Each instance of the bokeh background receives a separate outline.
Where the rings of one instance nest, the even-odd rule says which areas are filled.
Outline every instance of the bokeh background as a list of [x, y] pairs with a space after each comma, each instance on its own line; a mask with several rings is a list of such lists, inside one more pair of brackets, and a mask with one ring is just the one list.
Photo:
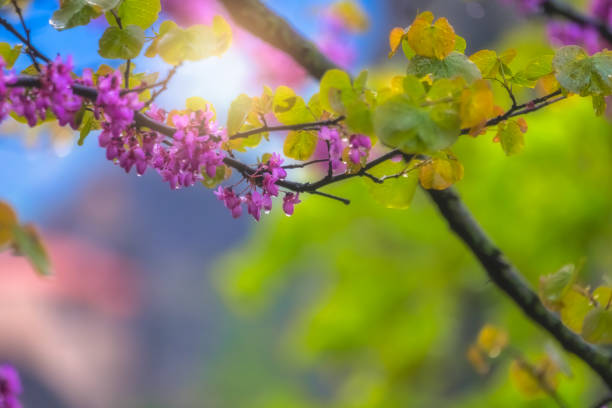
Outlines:
[[[352, 180], [329, 189], [353, 200], [349, 207], [318, 197], [305, 197], [291, 219], [276, 211], [256, 223], [246, 216], [235, 221], [205, 187], [172, 191], [155, 174], [127, 175], [107, 161], [93, 134], [79, 147], [73, 133], [56, 127], [34, 132], [7, 122], [0, 133], [0, 199], [10, 202], [24, 220], [40, 226], [56, 272], [52, 278], [37, 278], [23, 259], [0, 253], [0, 360], [16, 364], [24, 378], [26, 407], [69, 408], [142, 407], [270, 408], [283, 407], [556, 407], [549, 397], [527, 399], [514, 388], [508, 375], [510, 359], [501, 357], [486, 376], [478, 375], [465, 358], [467, 349], [485, 322], [507, 330], [512, 347], [531, 359], [546, 353], [557, 355], [567, 367], [559, 386], [559, 395], [573, 407], [587, 406], [605, 393], [599, 381], [582, 362], [560, 351], [550, 337], [530, 322], [489, 281], [469, 253], [449, 231], [427, 198], [419, 191], [410, 210], [384, 210], [369, 197], [363, 180]], [[612, 267], [612, 129], [607, 118], [595, 118], [589, 102], [573, 98], [529, 117], [525, 152], [509, 159], [489, 136], [461, 139], [454, 150], [465, 166], [465, 179], [456, 186], [482, 225], [535, 286], [539, 276], [586, 257], [581, 280], [594, 285], [605, 282]], [[408, 26], [418, 11], [428, 10], [447, 17], [468, 43], [467, 55], [481, 49], [516, 48], [522, 61], [551, 50], [541, 21], [527, 20], [500, 2], [491, 0], [383, 1], [359, 1], [370, 21], [366, 31], [337, 34], [324, 17], [332, 1], [265, 1], [354, 74], [368, 66], [374, 83], [403, 72], [403, 56], [387, 59], [387, 34], [393, 26]], [[263, 85], [290, 84], [309, 97], [317, 87], [290, 59], [236, 28], [234, 46], [224, 57], [185, 65], [158, 103], [165, 108], [181, 107], [188, 96], [200, 96], [215, 104], [221, 124], [228, 105], [239, 93], [260, 94]], [[57, 33], [47, 23], [58, 2], [35, 0], [25, 10], [34, 41], [47, 55], [72, 54], [79, 69], [101, 65], [96, 46], [105, 21]], [[164, 15], [186, 25], [208, 21], [216, 13], [226, 13], [214, 0], [164, 0]], [[136, 71], [168, 71], [160, 60], [136, 60]], [[23, 70], [29, 63], [23, 55], [16, 66]], [[0, 40], [14, 42], [4, 31]]]

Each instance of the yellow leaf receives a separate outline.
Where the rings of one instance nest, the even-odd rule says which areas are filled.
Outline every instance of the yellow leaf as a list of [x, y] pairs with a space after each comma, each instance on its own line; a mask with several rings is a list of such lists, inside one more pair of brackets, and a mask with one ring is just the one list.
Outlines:
[[521, 359], [516, 359], [511, 363], [510, 370], [510, 374], [511, 380], [520, 393], [526, 397], [535, 397], [547, 394], [548, 391], [554, 391], [558, 386], [559, 378], [558, 380], [559, 368], [550, 357], [546, 355], [535, 365], [530, 364]]
[[397, 51], [397, 50], [401, 44], [402, 39], [405, 33], [403, 28], [398, 27], [394, 27], [391, 31], [389, 35], [389, 41], [390, 49], [389, 58], [391, 58]]
[[341, 19], [345, 26], [354, 32], [361, 32], [366, 30], [369, 25], [369, 21], [367, 15], [356, 2], [348, 0], [342, 0], [337, 2], [330, 7], [330, 11], [332, 15]]
[[437, 157], [432, 159], [427, 163], [420, 167], [419, 179], [423, 188], [428, 189], [443, 190], [449, 187], [463, 178], [464, 170], [463, 166], [453, 154], [445, 154], [444, 157]]
[[18, 220], [16, 214], [10, 205], [6, 202], [0, 201], [0, 248], [8, 244], [12, 241], [13, 237], [13, 227], [17, 225]]
[[485, 49], [477, 52], [468, 58], [479, 68], [479, 69], [485, 79], [486, 78], [495, 77], [499, 66], [499, 61], [497, 55], [495, 51]]
[[468, 348], [466, 355], [468, 360], [472, 366], [476, 371], [478, 373], [482, 375], [487, 374], [490, 368], [489, 365], [485, 359], [479, 347], [473, 345]]
[[415, 52], [418, 55], [431, 58], [443, 59], [455, 49], [455, 31], [446, 18], [440, 18], [433, 24], [431, 24], [434, 15], [423, 13], [414, 20], [407, 33], [407, 37], [409, 45]]
[[216, 120], [216, 112], [212, 104], [206, 100], [200, 97], [194, 96], [196, 97], [190, 97], [186, 99], [186, 106], [187, 110], [192, 111], [196, 111], [200, 110], [205, 111], [209, 110], [213, 112], [212, 120]]
[[488, 324], [480, 330], [476, 343], [481, 350], [487, 353], [490, 358], [496, 358], [508, 344], [508, 334], [503, 330]]
[[542, 90], [545, 94], [553, 93], [559, 89], [560, 85], [556, 78], [555, 73], [551, 73], [539, 79], [538, 85]]
[[286, 125], [311, 122], [315, 120], [314, 116], [310, 112], [301, 96], [295, 94], [295, 93], [291, 88], [284, 86], [279, 86], [276, 90], [273, 100], [273, 111], [278, 121]]
[[283, 149], [285, 156], [302, 161], [309, 159], [315, 151], [318, 139], [316, 131], [290, 131], [285, 140]]
[[462, 120], [461, 124], [462, 128], [471, 128], [480, 126], [493, 116], [494, 99], [493, 94], [486, 80], [476, 80], [471, 88], [463, 90], [461, 97], [460, 114]]
[[517, 54], [517, 51], [514, 49], [509, 49], [507, 50], [501, 54], [499, 56], [500, 61], [507, 65], [513, 61]]

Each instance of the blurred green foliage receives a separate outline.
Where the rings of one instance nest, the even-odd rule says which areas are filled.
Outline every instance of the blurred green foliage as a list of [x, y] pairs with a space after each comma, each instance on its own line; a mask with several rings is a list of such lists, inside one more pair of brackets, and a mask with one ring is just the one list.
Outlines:
[[[219, 263], [215, 277], [222, 294], [240, 321], [227, 321], [226, 341], [217, 351], [217, 358], [205, 368], [206, 386], [201, 395], [209, 407], [435, 407], [556, 407], [551, 398], [526, 399], [513, 386], [509, 377], [510, 358], [500, 358], [486, 377], [476, 374], [464, 355], [485, 322], [507, 329], [511, 345], [529, 358], [536, 358], [557, 345], [488, 280], [482, 268], [449, 230], [423, 192], [418, 190], [411, 208], [404, 210], [383, 209], [369, 194], [364, 180], [350, 180], [327, 191], [352, 199], [350, 207], [315, 196], [304, 196], [293, 217], [273, 215], [264, 218], [243, 245], [226, 255]], [[539, 277], [586, 256], [587, 262], [578, 280], [597, 285], [612, 269], [612, 127], [606, 118], [595, 118], [590, 101], [574, 97], [525, 118], [529, 125], [523, 153], [508, 159], [498, 144], [492, 143], [493, 131], [475, 139], [463, 135], [453, 150], [465, 167], [465, 178], [455, 186], [478, 220], [535, 288]], [[562, 377], [558, 393], [571, 406], [586, 406], [605, 393], [598, 378], [578, 359], [559, 351], [572, 373]], [[543, 48], [528, 30], [507, 39], [523, 55], [537, 55]]]

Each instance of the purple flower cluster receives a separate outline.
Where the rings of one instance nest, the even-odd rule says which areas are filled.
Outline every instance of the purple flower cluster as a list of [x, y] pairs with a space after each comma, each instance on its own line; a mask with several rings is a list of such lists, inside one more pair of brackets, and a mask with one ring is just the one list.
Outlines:
[[[209, 109], [174, 115], [171, 119], [177, 130], [172, 140], [168, 140], [162, 135], [153, 131], [138, 131], [131, 126], [134, 119], [134, 113], [143, 107], [136, 92], [121, 93], [121, 73], [117, 71], [100, 79], [97, 86], [98, 92], [95, 109], [96, 118], [103, 118], [102, 131], [99, 136], [99, 144], [106, 149], [107, 158], [114, 161], [128, 173], [134, 166], [139, 175], [143, 175], [148, 167], [154, 168], [173, 189], [192, 186], [197, 181], [203, 179], [202, 171], [212, 179], [215, 175], [218, 167], [223, 165], [224, 155], [220, 148], [225, 139], [225, 133], [219, 130], [212, 119], [213, 113]], [[164, 122], [167, 115], [163, 110], [153, 107], [146, 113], [156, 121]]]
[[[585, 26], [572, 22], [565, 22], [555, 21], [548, 24], [548, 34], [551, 41], [557, 46], [568, 45], [578, 45], [583, 46], [590, 54], [600, 51], [605, 48], [611, 48], [612, 45], [603, 39], [596, 28], [591, 26]], [[591, 0], [589, 11], [590, 16], [608, 25], [612, 25], [612, 0]], [[504, 2], [516, 4], [520, 11], [525, 14], [535, 13], [541, 11], [544, 0], [503, 0]]]
[[13, 72], [5, 73], [4, 69], [6, 64], [1, 56], [0, 59], [0, 122], [4, 120], [8, 116], [11, 109], [9, 97], [11, 90], [7, 85], [14, 84], [17, 78]]
[[319, 138], [327, 142], [329, 147], [329, 159], [331, 163], [332, 170], [336, 171], [342, 168], [343, 164], [342, 159], [343, 144], [338, 131], [336, 128], [326, 127], [322, 127], [319, 132]]
[[204, 179], [203, 171], [209, 178], [214, 178], [217, 172], [217, 168], [223, 166], [223, 160], [225, 156], [221, 148], [227, 140], [225, 131], [218, 128], [216, 122], [212, 120], [214, 113], [209, 109], [192, 112], [184, 115], [175, 115], [172, 119], [177, 129], [170, 146], [166, 147], [159, 142], [153, 150], [152, 165], [172, 188], [192, 186], [196, 181]]
[[5, 119], [10, 110], [21, 116], [25, 117], [30, 127], [35, 126], [39, 120], [46, 120], [49, 110], [55, 115], [62, 126], [69, 124], [73, 129], [77, 129], [76, 114], [82, 107], [82, 98], [73, 93], [72, 86], [75, 82], [71, 75], [73, 65], [70, 56], [64, 61], [58, 56], [56, 60], [41, 68], [40, 82], [41, 84], [39, 88], [26, 89], [22, 87], [12, 87], [8, 89], [7, 85], [14, 84], [17, 78], [14, 72], [4, 73], [5, 62], [1, 59], [0, 66], [2, 73], [0, 77], [0, 120]]
[[372, 146], [370, 138], [365, 135], [355, 134], [350, 136], [349, 143], [349, 159], [355, 164], [361, 164], [363, 159], [367, 159], [370, 150]]
[[13, 367], [7, 364], [0, 365], [0, 408], [21, 408], [21, 404], [18, 399], [18, 395], [22, 392], [22, 385], [17, 370]]
[[[343, 164], [342, 155], [345, 148], [344, 145], [343, 140], [340, 136], [338, 129], [331, 127], [322, 127], [319, 131], [319, 138], [327, 142], [329, 147], [329, 158], [333, 171], [343, 170], [344, 162]], [[363, 158], [367, 159], [370, 150], [372, 146], [370, 138], [364, 135], [358, 134], [352, 134], [348, 140], [348, 160], [353, 164], [357, 165], [362, 164], [362, 160]]]
[[[215, 113], [209, 108], [196, 111], [186, 111], [170, 116], [164, 111], [152, 105], [145, 114], [161, 123], [168, 122], [176, 129], [172, 139], [156, 131], [139, 129], [134, 124], [135, 113], [143, 108], [144, 104], [139, 101], [138, 93], [122, 90], [122, 75], [118, 70], [108, 75], [98, 77], [96, 82], [97, 96], [92, 105], [94, 116], [102, 128], [98, 138], [100, 146], [106, 148], [106, 157], [129, 173], [133, 167], [140, 176], [149, 168], [155, 169], [172, 188], [187, 187], [207, 178], [216, 179], [225, 157], [223, 147], [228, 141], [226, 131], [219, 128], [213, 118]], [[12, 111], [26, 119], [30, 126], [34, 126], [52, 112], [62, 126], [69, 125], [74, 129], [78, 129], [77, 114], [84, 106], [83, 98], [73, 93], [73, 85], [78, 84], [94, 87], [92, 70], [85, 70], [81, 78], [75, 79], [72, 73], [73, 65], [70, 57], [63, 61], [60, 57], [41, 68], [40, 86], [35, 88], [13, 87], [17, 78], [14, 72], [6, 72], [4, 62], [0, 57], [0, 122]], [[215, 193], [236, 218], [242, 214], [242, 204], [246, 204], [248, 213], [259, 221], [262, 211], [269, 212], [272, 207], [272, 198], [280, 195], [278, 182], [287, 176], [281, 156], [274, 153], [251, 174], [247, 178], [248, 187], [246, 192], [237, 195], [231, 187], [218, 189]], [[370, 145], [360, 135], [353, 135], [349, 144], [351, 161], [358, 160], [367, 155]], [[342, 142], [336, 129], [327, 129], [333, 163], [336, 168], [341, 164]], [[300, 203], [299, 194], [286, 192], [283, 199], [283, 210], [288, 215], [293, 214], [295, 204]], [[10, 398], [2, 394], [3, 401]]]
[[[248, 192], [243, 195], [238, 195], [234, 192], [232, 187], [228, 187], [224, 188], [220, 186], [214, 193], [219, 200], [224, 202], [225, 207], [230, 210], [234, 218], [240, 217], [242, 213], [242, 204], [245, 203], [247, 207], [247, 212], [259, 222], [262, 210], [267, 213], [272, 209], [272, 197], [279, 195], [279, 189], [277, 182], [284, 179], [287, 175], [286, 171], [282, 166], [283, 160], [277, 153], [273, 153], [270, 157], [267, 162], [260, 164], [255, 172], [249, 176], [249, 181]], [[285, 193], [283, 200], [283, 210], [288, 215], [292, 215], [294, 210], [294, 205], [300, 203], [299, 194], [289, 193]], [[261, 192], [257, 191], [259, 187]]]

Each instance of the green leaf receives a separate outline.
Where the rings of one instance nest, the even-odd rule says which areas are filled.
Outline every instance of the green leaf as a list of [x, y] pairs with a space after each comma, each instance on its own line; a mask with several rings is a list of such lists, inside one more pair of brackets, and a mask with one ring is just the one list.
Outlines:
[[93, 127], [95, 121], [94, 116], [92, 112], [88, 110], [86, 110], [83, 115], [80, 129], [80, 133], [79, 138], [77, 144], [81, 147], [83, 144], [85, 139], [91, 131]]
[[552, 274], [540, 277], [539, 286], [539, 295], [544, 305], [554, 310], [558, 310], [560, 308], [562, 299], [570, 289], [577, 277], [577, 270], [573, 264], [568, 264], [559, 269], [558, 271]]
[[99, 48], [98, 52], [102, 57], [110, 59], [131, 59], [137, 57], [141, 50], [145, 40], [145, 34], [143, 29], [135, 25], [129, 25], [122, 29], [115, 27], [108, 27], [99, 41]]
[[304, 101], [301, 96], [296, 95], [294, 91], [290, 88], [285, 86], [279, 86], [276, 90], [273, 101], [273, 112], [278, 121], [286, 125], [305, 123], [314, 121], [314, 116], [306, 106]]
[[88, 5], [95, 7], [99, 9], [104, 12], [108, 11], [116, 7], [121, 1], [122, 0], [85, 0]]
[[13, 229], [13, 237], [15, 249], [21, 255], [27, 258], [39, 275], [51, 275], [51, 269], [47, 253], [37, 232], [32, 226], [27, 225], [25, 226], [15, 226]]
[[455, 46], [454, 50], [458, 52], [463, 54], [464, 53], [467, 46], [466, 40], [462, 37], [457, 35], [455, 37]]
[[230, 136], [240, 131], [253, 105], [253, 101], [250, 97], [245, 94], [240, 94], [231, 104], [228, 112], [227, 125], [227, 134]]
[[314, 152], [317, 144], [318, 138], [316, 131], [290, 131], [286, 137], [283, 149], [285, 156], [301, 161], [309, 159]]
[[[398, 209], [405, 209], [409, 208], [414, 196], [418, 183], [418, 172], [414, 171], [410, 171], [404, 176], [386, 179], [382, 184], [376, 183], [368, 178], [363, 179], [371, 196], [379, 203], [387, 208]], [[403, 160], [397, 163], [389, 160], [372, 168], [368, 172], [376, 177], [381, 178], [385, 176], [392, 176], [401, 173], [410, 166]]]
[[55, 29], [60, 30], [68, 29], [80, 25], [87, 25], [91, 19], [95, 18], [101, 15], [101, 11], [92, 6], [85, 0], [63, 0], [60, 9], [54, 12], [50, 20], [50, 23]]
[[21, 43], [12, 47], [9, 43], [2, 42], [0, 45], [0, 55], [4, 60], [6, 64], [6, 68], [8, 69], [12, 68], [17, 59], [21, 53], [22, 47]]
[[410, 98], [404, 95], [397, 95], [388, 99], [376, 109], [374, 117], [374, 125], [375, 133], [385, 145], [398, 148], [407, 153], [423, 153], [441, 150], [451, 146], [457, 139], [460, 133], [459, 116], [456, 110], [441, 104], [432, 109], [415, 106]]
[[588, 342], [596, 344], [612, 344], [612, 311], [601, 307], [597, 307], [587, 313], [587, 314], [584, 320], [582, 328], [582, 337]]
[[212, 178], [208, 176], [205, 168], [202, 169], [202, 173], [203, 178], [201, 182], [204, 186], [208, 188], [212, 188], [216, 187], [225, 180], [231, 176], [231, 168], [224, 166], [216, 166], [216, 172], [215, 177]]
[[529, 62], [529, 63], [523, 70], [516, 73], [511, 79], [512, 82], [518, 85], [529, 87], [534, 87], [538, 79], [539, 79], [553, 72], [552, 62], [554, 57], [553, 55], [543, 55]]
[[498, 126], [498, 131], [497, 135], [500, 141], [502, 148], [507, 156], [510, 156], [522, 152], [524, 148], [524, 134], [516, 121], [512, 120], [508, 120], [500, 123]]
[[560, 313], [561, 320], [570, 329], [577, 333], [581, 333], [584, 320], [587, 314], [593, 307], [593, 306], [587, 297], [583, 294], [575, 290], [570, 289], [562, 299], [562, 307]]
[[322, 78], [320, 84], [319, 99], [320, 97], [321, 106], [327, 111], [341, 115], [345, 113], [343, 104], [342, 103], [342, 94], [354, 93], [354, 92], [349, 75], [345, 72], [337, 69], [333, 69], [326, 72]]
[[[146, 30], [148, 28], [157, 21], [161, 8], [160, 0], [123, 0], [116, 13], [121, 20], [123, 26], [132, 25], [136, 25]], [[110, 12], [106, 14], [106, 18], [110, 25], [117, 26], [117, 23], [115, 18]]]
[[441, 78], [452, 78], [456, 76], [461, 76], [469, 83], [482, 77], [481, 73], [475, 63], [462, 54], [454, 51], [442, 60], [435, 58], [430, 58], [417, 55], [408, 62], [407, 74], [415, 75], [420, 78], [425, 76], [431, 74], [434, 80]]
[[552, 62], [556, 75], [557, 80], [565, 90], [584, 96], [596, 94], [600, 94], [605, 96], [612, 93], [612, 52], [605, 50], [589, 57], [587, 53], [581, 48], [577, 46], [567, 46], [558, 50]]
[[232, 39], [232, 34], [230, 26], [224, 19], [219, 16], [215, 16], [212, 25], [193, 25], [186, 29], [182, 29], [172, 22], [163, 22], [160, 28], [160, 34], [154, 41], [145, 54], [149, 57], [159, 54], [166, 63], [176, 65], [184, 61], [197, 61], [208, 57], [220, 55], [226, 51]]

